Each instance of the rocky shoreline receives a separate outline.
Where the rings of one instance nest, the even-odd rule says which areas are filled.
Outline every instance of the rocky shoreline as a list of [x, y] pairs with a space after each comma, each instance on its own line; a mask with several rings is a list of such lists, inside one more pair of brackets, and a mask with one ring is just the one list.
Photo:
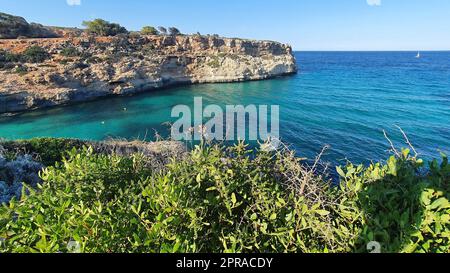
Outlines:
[[75, 37], [28, 39], [0, 39], [0, 50], [9, 54], [22, 54], [32, 47], [43, 49], [48, 56], [43, 62], [35, 63], [6, 64], [0, 71], [0, 113], [10, 113], [87, 101], [112, 96], [124, 96], [177, 85], [205, 83], [222, 83], [261, 80], [297, 73], [296, 63], [291, 46], [271, 41], [258, 41], [233, 38], [222, 38], [215, 36], [187, 35], [134, 35], [128, 34], [111, 37]]

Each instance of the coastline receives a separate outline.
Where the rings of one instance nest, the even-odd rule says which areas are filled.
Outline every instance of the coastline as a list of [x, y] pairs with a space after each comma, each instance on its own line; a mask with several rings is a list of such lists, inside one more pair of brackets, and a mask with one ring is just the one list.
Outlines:
[[[162, 86], [142, 90], [138, 90], [135, 92], [131, 92], [124, 94], [106, 94], [103, 96], [95, 96], [91, 98], [85, 97], [81, 100], [70, 100], [66, 102], [62, 102], [57, 104], [42, 105], [32, 108], [25, 109], [17, 111], [2, 112], [0, 109], [0, 117], [9, 116], [14, 116], [25, 113], [30, 112], [37, 110], [41, 110], [48, 109], [56, 107], [61, 107], [75, 105], [82, 103], [93, 102], [110, 98], [119, 97], [130, 97], [151, 92], [156, 91], [160, 91], [179, 87], [195, 85], [210, 84], [236, 83], [258, 81], [262, 81], [292, 76], [298, 73], [297, 71], [283, 74], [270, 76], [268, 77], [256, 79], [240, 79], [224, 81], [213, 81], [191, 82], [188, 81], [184, 82], [172, 82]], [[2, 101], [2, 94], [0, 94], [0, 104]]]
[[[7, 70], [0, 71], [3, 79], [0, 83], [0, 113], [13, 113], [94, 100], [112, 96], [123, 96], [183, 85], [210, 83], [226, 83], [263, 80], [298, 73], [296, 61], [290, 46], [272, 41], [257, 41], [209, 36], [171, 36], [152, 35], [135, 37], [126, 36], [106, 37], [0, 40], [0, 48], [6, 51], [19, 54], [33, 47], [41, 48], [50, 54], [48, 60], [38, 64], [21, 64], [26, 70], [22, 73], [13, 73]], [[69, 49], [77, 53], [72, 56], [63, 55]]]

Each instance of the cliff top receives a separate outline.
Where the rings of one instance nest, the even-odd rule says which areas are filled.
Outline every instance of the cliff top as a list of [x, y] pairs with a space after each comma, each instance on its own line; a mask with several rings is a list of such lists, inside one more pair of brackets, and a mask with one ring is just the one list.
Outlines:
[[[0, 12], [0, 45], [13, 44], [15, 43], [7, 40], [28, 40], [51, 39], [54, 41], [67, 41], [67, 39], [73, 39], [72, 42], [78, 42], [76, 38], [85, 39], [93, 39], [99, 41], [103, 41], [107, 42], [116, 40], [112, 37], [122, 36], [120, 37], [126, 36], [129, 38], [135, 38], [141, 36], [151, 37], [152, 36], [160, 36], [164, 37], [181, 36], [190, 37], [195, 39], [226, 40], [238, 40], [246, 42], [278, 43], [277, 42], [268, 40], [261, 40], [241, 38], [228, 38], [222, 37], [216, 34], [212, 35], [208, 34], [204, 35], [198, 34], [183, 34], [175, 28], [168, 28], [171, 29], [176, 29], [176, 31], [169, 32], [164, 27], [159, 27], [161, 30], [154, 29], [154, 33], [146, 33], [142, 31], [127, 31], [124, 27], [120, 33], [109, 32], [110, 35], [102, 35], [101, 31], [97, 31], [101, 33], [95, 33], [97, 29], [91, 30], [89, 29], [89, 23], [95, 22], [97, 20], [103, 21], [103, 23], [107, 25], [101, 27], [105, 28], [112, 25], [116, 27], [120, 25], [97, 19], [91, 22], [84, 22], [88, 27], [85, 29], [71, 27], [45, 26], [35, 23], [29, 23], [22, 17], [8, 14]], [[163, 40], [168, 38], [159, 38]]]

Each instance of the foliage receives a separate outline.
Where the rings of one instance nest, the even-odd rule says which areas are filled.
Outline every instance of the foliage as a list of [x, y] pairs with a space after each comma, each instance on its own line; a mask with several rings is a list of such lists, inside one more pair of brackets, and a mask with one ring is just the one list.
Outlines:
[[[157, 171], [147, 168], [141, 154], [126, 157], [95, 154], [92, 148], [72, 149], [61, 161], [43, 171], [41, 175], [43, 182], [37, 189], [27, 188], [28, 193], [0, 209], [0, 236], [5, 239], [0, 252], [69, 252], [68, 243], [76, 240], [82, 252], [318, 252], [367, 252], [367, 242], [378, 241], [385, 252], [449, 252], [450, 219], [449, 190], [450, 165], [444, 155], [442, 165], [435, 160], [426, 171], [422, 161], [412, 156], [405, 150], [402, 157], [391, 157], [385, 164], [379, 163], [366, 167], [349, 164], [344, 168], [337, 168], [342, 183], [334, 187], [329, 180], [289, 151], [269, 152], [252, 150], [242, 143], [229, 147], [202, 144], [194, 148], [185, 158], [174, 160], [161, 170]], [[55, 156], [59, 145], [54, 144]], [[34, 144], [37, 150], [44, 146]]]
[[81, 149], [83, 145], [81, 141], [68, 139], [48, 138], [33, 138], [35, 139], [28, 140], [12, 141], [0, 143], [1, 146], [17, 155], [26, 155], [24, 154], [36, 155], [36, 159], [43, 163], [43, 164], [47, 166], [54, 165], [57, 161], [61, 161], [68, 151], [69, 151], [73, 148]]
[[122, 252], [133, 250], [133, 239], [131, 231], [145, 233], [131, 207], [139, 199], [141, 188], [137, 182], [140, 176], [145, 176], [146, 172], [138, 162], [138, 156], [131, 158], [124, 158], [93, 155], [92, 149], [84, 149], [80, 154], [74, 149], [69, 154], [70, 160], [49, 168], [42, 173], [43, 184], [36, 190], [27, 187], [29, 194], [23, 196], [20, 201], [12, 200], [9, 205], [2, 208], [0, 214], [1, 236], [6, 238], [2, 251], [25, 252], [69, 252], [68, 245], [69, 241], [78, 241], [81, 245], [81, 251], [98, 252]]
[[356, 168], [350, 163], [345, 170], [338, 169], [346, 182], [364, 184], [359, 194], [358, 204], [365, 213], [365, 226], [360, 237], [360, 246], [362, 249], [367, 241], [376, 241], [380, 243], [384, 252], [442, 252], [446, 253], [450, 252], [450, 197], [449, 193], [450, 187], [450, 167], [446, 156], [442, 154], [443, 160], [440, 166], [436, 160], [430, 163], [428, 175], [420, 175], [423, 161], [410, 156], [410, 150], [406, 149], [402, 152], [401, 158], [391, 157], [385, 165], [375, 164], [366, 169], [360, 167]]
[[65, 57], [76, 57], [80, 56], [80, 52], [74, 47], [66, 47], [61, 50], [61, 55]]
[[0, 63], [18, 62], [19, 60], [18, 55], [12, 53], [4, 50], [0, 49]]
[[[12, 66], [7, 64], [20, 63], [41, 63], [50, 58], [50, 54], [43, 48], [38, 46], [32, 46], [28, 48], [21, 54], [16, 54], [2, 50], [0, 50], [0, 68], [5, 67], [9, 68]], [[22, 73], [27, 71], [23, 70], [17, 70], [16, 73]]]
[[165, 27], [161, 26], [159, 26], [158, 29], [159, 32], [164, 35], [168, 33], [167, 29]]
[[38, 46], [31, 46], [24, 51], [22, 55], [22, 59], [24, 62], [33, 63], [41, 63], [50, 58], [50, 54], [43, 48]]
[[211, 60], [206, 64], [212, 68], [218, 68], [222, 65], [221, 64], [220, 60], [218, 56], [213, 56]]
[[24, 75], [28, 72], [28, 68], [24, 65], [17, 65], [19, 66], [15, 67], [14, 72], [15, 73], [22, 75]]
[[144, 26], [141, 31], [141, 34], [146, 35], [155, 35], [159, 34], [158, 30], [155, 28], [151, 26]]
[[169, 27], [168, 31], [170, 35], [177, 36], [175, 35], [179, 35], [181, 34], [180, 30], [175, 27]]
[[81, 24], [86, 27], [88, 32], [101, 36], [114, 36], [120, 34], [125, 34], [129, 32], [123, 27], [118, 24], [114, 23], [111, 23], [102, 19], [96, 19], [92, 21], [85, 21]]

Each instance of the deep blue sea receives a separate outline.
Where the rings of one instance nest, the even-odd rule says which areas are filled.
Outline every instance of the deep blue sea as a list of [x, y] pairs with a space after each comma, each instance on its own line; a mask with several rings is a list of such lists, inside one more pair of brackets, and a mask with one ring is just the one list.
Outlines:
[[257, 104], [280, 105], [280, 131], [282, 139], [296, 149], [299, 155], [312, 158], [326, 145], [331, 146], [324, 159], [335, 164], [345, 164], [347, 159], [357, 163], [387, 159], [389, 146], [383, 135], [385, 129], [397, 146], [405, 146], [400, 133], [394, 125], [400, 126], [409, 136], [411, 141], [425, 159], [439, 157], [439, 151], [450, 152], [450, 52], [423, 52], [420, 59], [415, 58], [417, 52], [297, 52], [296, 56], [300, 70], [297, 75], [262, 81], [231, 84], [214, 84], [198, 85], [154, 91], [132, 97], [112, 98], [69, 106], [30, 112], [10, 117], [0, 117], [0, 137], [10, 139], [22, 139], [36, 137], [67, 137], [100, 140], [110, 137], [150, 139], [156, 130], [166, 136], [169, 130], [163, 123], [175, 120], [170, 118], [172, 107], [179, 104], [193, 105], [193, 97], [202, 96], [205, 104], [231, 105], [242, 104]]

